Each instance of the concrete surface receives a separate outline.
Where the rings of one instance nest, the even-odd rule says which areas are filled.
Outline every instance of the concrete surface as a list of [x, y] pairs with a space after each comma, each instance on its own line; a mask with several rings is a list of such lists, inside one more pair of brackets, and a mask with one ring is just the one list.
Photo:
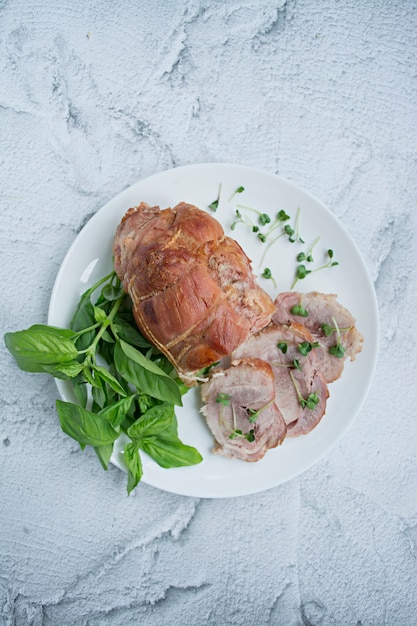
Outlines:
[[339, 218], [360, 249], [375, 283], [381, 318], [380, 356], [372, 389], [354, 425], [335, 448], [312, 469], [287, 484], [247, 498], [209, 500], [177, 496], [143, 485], [128, 499], [123, 473], [113, 467], [105, 474], [94, 458], [61, 432], [55, 413], [56, 388], [52, 379], [20, 372], [3, 346], [1, 350], [0, 497], [0, 624], [6, 626], [165, 626], [239, 625], [270, 626], [404, 626], [417, 623], [417, 559], [416, 280], [417, 184], [416, 161], [416, 53], [417, 3], [412, 1], [200, 0], [131, 2], [0, 0], [1, 332], [12, 331], [46, 320], [50, 294], [59, 265], [79, 229], [106, 201], [137, 180], [164, 169], [195, 162], [236, 162], [280, 174], [318, 196]]

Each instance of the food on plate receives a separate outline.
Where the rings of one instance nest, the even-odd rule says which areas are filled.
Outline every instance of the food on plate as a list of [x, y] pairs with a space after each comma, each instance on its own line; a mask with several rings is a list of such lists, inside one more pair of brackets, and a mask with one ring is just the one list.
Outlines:
[[[286, 437], [295, 437], [307, 434], [316, 427], [325, 413], [329, 392], [327, 383], [335, 381], [342, 373], [345, 359], [349, 356], [353, 360], [361, 349], [363, 339], [355, 325], [355, 320], [348, 310], [339, 303], [335, 295], [312, 292], [306, 294], [288, 292], [277, 295], [275, 301], [276, 310], [269, 325], [253, 334], [231, 354], [232, 362], [252, 359], [251, 378], [241, 376], [237, 368], [234, 373], [235, 397], [248, 396], [256, 390], [257, 367], [262, 370], [266, 363], [272, 369], [275, 403], [286, 425]], [[224, 429], [220, 423], [215, 423], [216, 413], [205, 406], [202, 411], [204, 415], [209, 416], [209, 426], [217, 440], [215, 448], [224, 447]], [[227, 365], [215, 367], [211, 375], [216, 378], [217, 394], [223, 394], [221, 375], [227, 380]], [[208, 396], [207, 389], [214, 383], [210, 381], [202, 385], [202, 399], [205, 403]], [[251, 441], [246, 447], [256, 446], [256, 430]], [[222, 414], [217, 410], [217, 421], [221, 422]], [[218, 437], [221, 433], [222, 442]]]
[[206, 212], [184, 202], [163, 210], [143, 202], [137, 206], [128, 210], [118, 227], [113, 248], [115, 269], [132, 301], [135, 320], [143, 335], [171, 360], [182, 379], [189, 383], [195, 382], [199, 371], [233, 352], [250, 334], [259, 330], [268, 324], [275, 310], [270, 296], [256, 283], [249, 259], [236, 241], [226, 236], [220, 223]]
[[278, 324], [289, 324], [293, 322], [302, 323], [312, 334], [315, 342], [320, 344], [315, 351], [317, 358], [320, 363], [320, 371], [328, 383], [336, 380], [341, 376], [346, 358], [353, 360], [362, 349], [363, 337], [355, 326], [356, 322], [353, 316], [343, 305], [338, 302], [336, 295], [319, 293], [314, 291], [307, 293], [289, 292], [279, 293], [274, 302], [276, 310], [273, 316], [273, 321]]
[[320, 365], [315, 353], [315, 348], [308, 349], [313, 343], [313, 338], [307, 329], [298, 323], [288, 326], [271, 324], [265, 329], [252, 336], [233, 353], [233, 358], [242, 358], [257, 357], [269, 363], [273, 371], [276, 403], [280, 410], [287, 426], [287, 436], [293, 437], [310, 432], [319, 422], [325, 412], [327, 399], [329, 394], [327, 386], [320, 370]]
[[202, 398], [205, 404], [202, 411], [215, 438], [214, 453], [236, 458], [246, 461], [258, 461], [263, 457], [268, 449], [278, 446], [284, 439], [286, 431], [286, 424], [275, 402], [274, 376], [271, 366], [265, 361], [253, 358], [232, 361], [228, 369], [213, 369], [211, 379], [202, 386]]
[[[346, 358], [353, 360], [362, 348], [363, 338], [352, 315], [333, 294], [288, 292], [278, 294], [274, 300], [257, 284], [250, 260], [235, 239], [226, 236], [220, 223], [208, 213], [185, 201], [165, 210], [143, 202], [127, 211], [117, 228], [113, 242], [114, 270], [83, 293], [68, 328], [39, 325], [5, 335], [6, 345], [21, 369], [31, 372], [44, 372], [71, 382], [76, 402], [57, 400], [57, 410], [62, 429], [83, 447], [91, 445], [106, 470], [121, 434], [127, 439], [120, 454], [128, 473], [128, 493], [142, 480], [142, 451], [163, 468], [196, 465], [203, 460], [200, 452], [180, 439], [175, 409], [191, 386], [201, 384], [202, 413], [215, 440], [213, 453], [249, 462], [260, 461], [269, 449], [277, 447], [288, 437], [303, 436], [315, 428], [325, 414], [330, 384], [341, 376]], [[336, 266], [330, 249], [328, 264], [308, 272], [303, 264], [297, 267], [296, 282], [320, 268]], [[291, 243], [304, 242], [288, 224], [270, 244], [286, 234]], [[290, 217], [282, 210], [271, 227], [269, 234]], [[264, 244], [266, 236], [254, 223], [243, 220]], [[258, 212], [260, 225], [268, 223], [269, 215]], [[265, 268], [261, 277], [272, 279], [271, 269]], [[311, 262], [309, 253], [296, 256]], [[208, 207], [217, 211], [218, 199]]]

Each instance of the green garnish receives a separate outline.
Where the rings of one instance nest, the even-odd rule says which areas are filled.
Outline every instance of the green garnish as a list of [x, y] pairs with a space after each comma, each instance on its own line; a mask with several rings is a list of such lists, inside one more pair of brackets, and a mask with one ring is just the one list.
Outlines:
[[332, 248], [327, 250], [328, 261], [324, 264], [316, 268], [311, 270], [307, 269], [305, 265], [303, 264], [298, 265], [295, 273], [295, 277], [291, 286], [291, 289], [293, 289], [298, 280], [304, 279], [308, 275], [315, 272], [328, 268], [333, 267], [338, 265], [338, 262], [332, 260], [334, 255]]
[[307, 355], [311, 350], [320, 346], [319, 342], [312, 342], [314, 343], [308, 342], [303, 342], [298, 345], [298, 349], [300, 353], [304, 356], [308, 356]]
[[316, 407], [319, 402], [319, 397], [317, 393], [310, 393], [307, 399], [302, 398], [301, 404], [303, 408], [306, 407], [312, 410]]
[[301, 301], [299, 305], [295, 305], [290, 309], [290, 313], [297, 316], [304, 317], [308, 317], [308, 311], [302, 306]]
[[248, 418], [249, 422], [253, 423], [256, 422], [257, 418], [258, 418], [260, 413], [270, 406], [274, 401], [273, 399], [266, 404], [258, 409], [257, 410], [249, 408], [247, 410]]
[[317, 393], [310, 393], [306, 399], [301, 395], [300, 391], [293, 374], [290, 369], [289, 373], [297, 395], [297, 397], [302, 407], [303, 408], [307, 408], [311, 410], [315, 409], [320, 400], [320, 399]]
[[[345, 353], [345, 348], [341, 342], [341, 332], [337, 323], [337, 322], [333, 316], [332, 319], [335, 328], [331, 329], [336, 331], [337, 338], [337, 342], [335, 346], [329, 347], [329, 352], [330, 354], [339, 358], [343, 358]], [[326, 331], [329, 332], [330, 326], [326, 325], [321, 325], [326, 327]], [[330, 334], [325, 336], [330, 336], [331, 332]]]
[[306, 252], [300, 252], [297, 256], [296, 258], [298, 262], [306, 261], [309, 263], [315, 262], [312, 253], [315, 246], [316, 246], [320, 239], [320, 237], [317, 237]]
[[336, 330], [336, 328], [328, 324], [322, 324], [321, 327], [325, 336], [328, 337], [332, 335]]
[[261, 258], [260, 265], [262, 265], [268, 251], [273, 244], [281, 238], [287, 236], [289, 241], [293, 243], [297, 241], [303, 242], [298, 232], [300, 210], [298, 207], [294, 227], [293, 227], [288, 224], [282, 226], [283, 222], [289, 221], [290, 217], [284, 210], [280, 210], [271, 226], [264, 236], [264, 241], [274, 233], [277, 229], [281, 227], [281, 231], [279, 235], [270, 240]]
[[[182, 396], [188, 389], [177, 377], [171, 363], [140, 334], [135, 323], [128, 297], [123, 292], [120, 281], [113, 272], [100, 280], [83, 294], [77, 306], [69, 328], [58, 328], [45, 325], [35, 325], [26, 330], [4, 334], [5, 343], [20, 369], [30, 372], [48, 373], [57, 378], [70, 380], [78, 403], [57, 400], [56, 407], [62, 430], [79, 443], [82, 449], [88, 445], [93, 447], [104, 469], [108, 468], [114, 444], [123, 432], [131, 439], [124, 447], [124, 457], [128, 471], [127, 489], [129, 494], [142, 479], [142, 467], [139, 450], [146, 452], [163, 468], [200, 464], [202, 457], [196, 449], [183, 444], [178, 436], [175, 406], [182, 406]], [[102, 286], [101, 293], [93, 301], [94, 293]], [[91, 385], [91, 399], [87, 393], [87, 385]]]
[[216, 212], [218, 208], [219, 204], [222, 186], [222, 185], [220, 182], [217, 198], [207, 206], [209, 207], [208, 208], [214, 212]]
[[249, 442], [253, 442], [255, 439], [255, 434], [253, 429], [252, 429], [248, 432], [244, 434], [243, 434], [242, 430], [238, 429], [234, 429], [229, 436], [229, 439], [234, 439], [237, 437], [246, 438]]
[[231, 396], [228, 394], [223, 393], [219, 393], [216, 398], [216, 403], [219, 403], [223, 405], [223, 406], [227, 406], [230, 404]]
[[277, 345], [278, 349], [285, 355], [288, 349], [288, 344], [285, 342], [279, 342]]
[[331, 347], [329, 347], [329, 352], [330, 354], [339, 358], [343, 358], [343, 357], [345, 353], [345, 349], [343, 345], [339, 344], [336, 345]]
[[240, 193], [244, 192], [245, 188], [244, 186], [239, 186], [232, 194], [229, 199], [228, 202], [229, 202], [234, 198], [236, 194], [242, 194]]
[[257, 232], [259, 229], [259, 227], [253, 224], [253, 223], [247, 216], [242, 214], [237, 208], [235, 211], [236, 218], [235, 219], [230, 226], [231, 230], [234, 230], [237, 224], [241, 223], [251, 228], [252, 232]]
[[271, 279], [275, 287], [277, 287], [277, 284], [272, 274], [272, 272], [270, 268], [266, 268], [263, 270], [262, 277], [266, 279]]
[[279, 221], [283, 222], [289, 220], [290, 218], [290, 217], [284, 210], [280, 210], [277, 215], [276, 220]]
[[262, 213], [259, 217], [259, 221], [261, 225], [265, 225], [271, 222], [271, 219], [269, 215], [265, 213]]

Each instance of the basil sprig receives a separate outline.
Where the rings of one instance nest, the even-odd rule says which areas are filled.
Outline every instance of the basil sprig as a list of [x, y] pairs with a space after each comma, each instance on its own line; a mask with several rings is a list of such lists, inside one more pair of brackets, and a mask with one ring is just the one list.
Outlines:
[[[128, 297], [124, 294], [117, 275], [113, 272], [100, 280], [82, 295], [75, 311], [69, 329], [37, 324], [25, 330], [4, 334], [5, 343], [20, 369], [30, 372], [47, 373], [57, 378], [71, 381], [78, 404], [57, 399], [56, 406], [62, 430], [80, 444], [81, 448], [92, 445], [103, 468], [108, 468], [115, 442], [123, 432], [130, 438], [124, 447], [123, 456], [128, 470], [127, 491], [131, 492], [141, 480], [143, 472], [140, 450], [144, 451], [162, 467], [167, 468], [193, 465], [202, 462], [201, 454], [194, 448], [186, 445], [179, 439], [175, 406], [182, 406], [182, 396], [188, 389], [177, 376], [170, 362], [140, 334], [135, 323]], [[98, 298], [93, 299], [100, 288]]]

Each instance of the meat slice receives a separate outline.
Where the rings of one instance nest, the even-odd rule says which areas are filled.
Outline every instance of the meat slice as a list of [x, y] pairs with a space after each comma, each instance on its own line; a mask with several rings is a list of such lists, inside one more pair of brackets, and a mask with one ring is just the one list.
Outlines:
[[309, 432], [318, 424], [325, 412], [327, 399], [329, 395], [326, 383], [319, 369], [319, 363], [313, 347], [304, 356], [300, 351], [299, 345], [313, 344], [313, 338], [310, 332], [301, 325], [295, 323], [289, 326], [272, 324], [250, 337], [238, 348], [234, 352], [231, 358], [240, 359], [251, 357], [261, 358], [269, 363], [273, 371], [275, 390], [275, 401], [282, 414], [287, 426], [287, 437], [295, 437]]
[[283, 418], [275, 403], [274, 378], [270, 365], [261, 359], [233, 360], [229, 368], [213, 370], [210, 380], [201, 386], [201, 394], [204, 405], [201, 410], [215, 439], [214, 453], [251, 462], [260, 460], [268, 449], [275, 447], [283, 441], [286, 431], [286, 426]]
[[[345, 307], [338, 302], [336, 295], [313, 292], [303, 294], [296, 292], [285, 292], [278, 295], [274, 303], [276, 310], [273, 316], [273, 321], [278, 324], [289, 324], [293, 322], [302, 323], [312, 334], [315, 341], [320, 343], [320, 348], [314, 351], [320, 363], [320, 369], [326, 382], [332, 382], [340, 377], [344, 368], [344, 362], [348, 356], [353, 361], [362, 348], [363, 337], [355, 326], [356, 320]], [[297, 315], [297, 308], [295, 314], [292, 310], [300, 305], [307, 312], [307, 316]], [[342, 350], [337, 349], [338, 343], [342, 346]]]
[[237, 242], [225, 236], [221, 224], [207, 213], [190, 204], [182, 202], [172, 208], [162, 209], [143, 203], [130, 209], [123, 218], [116, 232], [113, 248], [115, 270], [132, 300], [134, 317], [141, 332], [169, 358], [182, 378], [188, 383], [194, 382], [199, 371], [228, 355], [250, 335], [268, 324], [275, 309], [269, 295], [256, 284], [250, 261]]

